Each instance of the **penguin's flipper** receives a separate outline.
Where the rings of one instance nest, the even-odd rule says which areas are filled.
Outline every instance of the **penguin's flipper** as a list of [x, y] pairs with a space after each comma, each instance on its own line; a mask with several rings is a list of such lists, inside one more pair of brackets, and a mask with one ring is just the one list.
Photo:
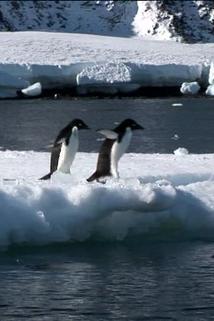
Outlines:
[[115, 131], [107, 129], [100, 129], [98, 130], [97, 131], [97, 132], [103, 135], [107, 138], [112, 140], [116, 140], [118, 137], [118, 135]]
[[50, 179], [52, 174], [54, 173], [51, 172], [46, 175], [38, 179], [41, 180], [46, 180]]
[[61, 144], [56, 144], [55, 142], [55, 144], [52, 148], [51, 157], [50, 168], [50, 172], [46, 175], [40, 178], [40, 180], [46, 180], [50, 179], [52, 174], [57, 170], [58, 165], [58, 161], [60, 153], [61, 148]]
[[52, 173], [56, 171], [57, 170], [59, 158], [61, 150], [61, 144], [59, 143], [55, 143], [55, 144], [52, 149], [51, 155], [50, 168], [50, 172]]
[[98, 157], [96, 170], [87, 180], [88, 182], [92, 182], [93, 180], [97, 180], [97, 182], [99, 178], [107, 176], [111, 176], [111, 155], [111, 149], [115, 141], [115, 139], [108, 139], [107, 137], [103, 143], [100, 149], [100, 151]]

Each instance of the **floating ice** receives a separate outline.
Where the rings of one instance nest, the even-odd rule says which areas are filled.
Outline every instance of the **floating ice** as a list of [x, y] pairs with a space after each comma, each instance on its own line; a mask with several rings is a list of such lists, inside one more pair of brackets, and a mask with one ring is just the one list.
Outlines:
[[180, 147], [174, 151], [174, 154], [177, 156], [182, 156], [190, 154], [189, 153], [189, 152], [186, 148]]
[[36, 82], [38, 83], [35, 83], [31, 85], [26, 88], [22, 89], [21, 91], [24, 95], [32, 97], [41, 95], [42, 91], [42, 87], [40, 82]]
[[213, 170], [214, 154], [195, 155], [189, 154], [184, 157], [179, 157], [175, 155], [151, 154], [127, 154], [121, 159], [120, 166], [121, 179], [108, 179], [105, 185], [94, 182], [90, 184], [86, 182], [86, 178], [93, 169], [96, 162], [97, 154], [78, 153], [73, 165], [71, 174], [55, 173], [49, 183], [37, 180], [46, 172], [49, 157], [48, 153], [0, 151], [0, 201], [1, 205], [0, 216], [0, 248], [4, 249], [13, 244], [49, 244], [57, 242], [80, 242], [94, 240], [108, 241], [123, 240], [140, 238], [142, 240], [169, 239], [214, 239], [214, 181]]
[[175, 134], [170, 138], [174, 140], [179, 140], [180, 138], [178, 134]]
[[181, 93], [185, 94], [189, 94], [193, 95], [198, 93], [200, 89], [200, 87], [198, 83], [196, 82], [191, 82], [189, 83], [186, 82], [182, 83], [182, 84], [180, 89]]
[[184, 105], [181, 103], [173, 103], [172, 106], [175, 107], [179, 107]]
[[214, 62], [211, 62], [209, 72], [209, 76], [208, 80], [210, 85], [214, 84]]
[[205, 93], [206, 93], [206, 95], [210, 96], [214, 96], [214, 82], [213, 84], [208, 86]]

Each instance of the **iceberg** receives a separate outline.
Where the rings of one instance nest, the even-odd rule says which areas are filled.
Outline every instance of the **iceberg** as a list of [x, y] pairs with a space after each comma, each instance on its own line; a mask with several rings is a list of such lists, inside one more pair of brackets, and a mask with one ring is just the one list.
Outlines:
[[38, 83], [35, 83], [29, 86], [28, 87], [21, 90], [21, 93], [27, 96], [32, 97], [41, 95], [42, 91], [42, 87], [40, 82], [36, 82]]
[[209, 86], [207, 88], [205, 94], [206, 92], [206, 95], [210, 96], [214, 96], [214, 65], [213, 60], [210, 65], [209, 76], [208, 83], [209, 81]]
[[200, 89], [200, 85], [196, 82], [186, 82], [182, 83], [180, 90], [182, 94], [190, 95], [194, 95], [198, 93]]
[[214, 96], [214, 83], [210, 85], [207, 87], [205, 94], [206, 92], [206, 95], [210, 96]]
[[210, 85], [214, 84], [214, 65], [213, 60], [210, 65], [209, 74], [209, 76], [208, 81]]

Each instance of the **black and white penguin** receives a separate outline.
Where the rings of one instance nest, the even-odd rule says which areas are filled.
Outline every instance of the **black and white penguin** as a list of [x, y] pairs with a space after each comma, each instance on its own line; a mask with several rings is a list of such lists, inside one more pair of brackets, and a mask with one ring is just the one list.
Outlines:
[[98, 130], [97, 132], [103, 134], [106, 138], [101, 147], [99, 152], [96, 171], [86, 180], [89, 182], [95, 180], [99, 181], [100, 178], [107, 176], [112, 176], [117, 178], [119, 177], [118, 168], [118, 163], [123, 154], [125, 153], [131, 141], [133, 130], [141, 129], [142, 131], [144, 128], [133, 120], [131, 119], [126, 119], [120, 123], [117, 127], [112, 130]]
[[60, 171], [64, 173], [70, 173], [70, 168], [72, 163], [74, 159], [79, 146], [78, 130], [85, 129], [90, 129], [81, 119], [74, 119], [65, 127], [60, 131], [56, 139], [52, 148], [51, 155], [50, 168], [50, 172], [46, 175], [40, 178], [42, 180], [48, 180], [55, 171]]

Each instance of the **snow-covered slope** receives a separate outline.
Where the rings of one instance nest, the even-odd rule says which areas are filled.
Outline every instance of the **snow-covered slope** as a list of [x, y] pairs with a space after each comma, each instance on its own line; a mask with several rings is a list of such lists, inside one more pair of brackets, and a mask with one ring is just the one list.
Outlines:
[[133, 23], [135, 33], [139, 36], [149, 36], [155, 39], [164, 40], [173, 40], [185, 42], [214, 42], [214, 3], [212, 0], [208, 1], [204, 0], [201, 1], [197, 0], [187, 0], [171, 1], [163, 0], [161, 1], [138, 1], [138, 10]]
[[133, 34], [132, 29], [132, 22], [137, 10], [137, 1], [71, 1], [0, 1], [0, 27], [2, 31], [6, 30], [13, 31], [33, 30], [48, 31], [59, 31], [68, 32], [89, 33], [107, 35], [112, 35], [129, 36]]
[[213, 170], [214, 154], [193, 155], [187, 154], [180, 148], [174, 155], [166, 154], [126, 154], [119, 163], [120, 179], [109, 179], [104, 185], [99, 183], [87, 183], [86, 178], [91, 174], [95, 167], [97, 155], [93, 153], [78, 153], [72, 167], [71, 175], [67, 174], [56, 173], [49, 182], [37, 180], [48, 171], [50, 154], [45, 153], [6, 151], [0, 153], [0, 201], [1, 205], [0, 226], [0, 250], [12, 244], [50, 244], [56, 242], [80, 242], [93, 240], [110, 241], [130, 239], [152, 240], [159, 239], [177, 240], [204, 239], [214, 239], [214, 185]]
[[167, 0], [149, 1], [117, 1], [119, 0], [93, 1], [18, 1], [14, 0], [12, 1], [0, 1], [0, 31], [20, 31], [29, 30], [52, 31], [69, 32], [88, 33], [115, 36], [137, 36], [150, 37], [161, 40], [170, 39], [187, 42], [214, 42], [214, 0], [165, 1]]

